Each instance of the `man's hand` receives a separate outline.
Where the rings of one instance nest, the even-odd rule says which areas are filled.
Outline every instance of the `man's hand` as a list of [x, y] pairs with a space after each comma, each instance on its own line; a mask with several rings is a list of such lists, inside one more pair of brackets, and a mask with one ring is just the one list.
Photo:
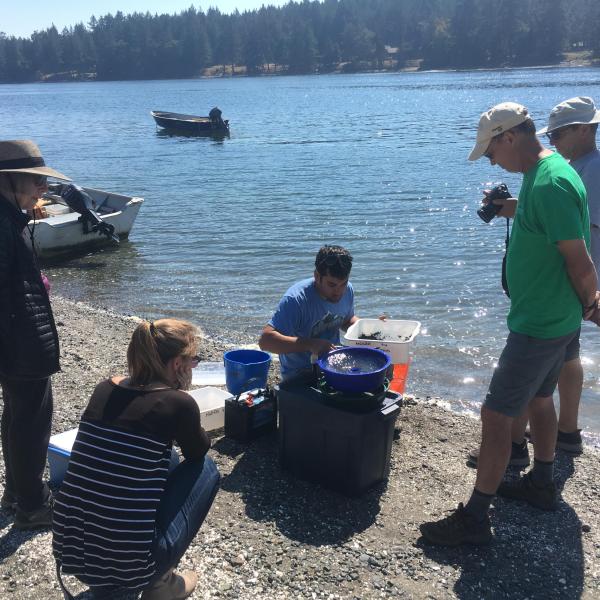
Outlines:
[[[502, 209], [497, 213], [496, 217], [514, 218], [516, 212], [516, 208], [518, 200], [515, 198], [508, 198], [506, 199], [498, 199], [490, 201], [495, 205], [502, 206]], [[482, 204], [485, 205], [489, 204], [490, 200], [488, 200], [487, 196], [492, 190], [484, 190], [484, 194], [486, 194], [482, 201]]]
[[334, 344], [327, 340], [316, 338], [307, 339], [309, 350], [314, 355], [320, 356], [329, 352], [335, 348]]
[[595, 297], [594, 302], [589, 305], [588, 307], [584, 307], [583, 318], [584, 320], [588, 320], [593, 322], [600, 327], [600, 291], [597, 291]]

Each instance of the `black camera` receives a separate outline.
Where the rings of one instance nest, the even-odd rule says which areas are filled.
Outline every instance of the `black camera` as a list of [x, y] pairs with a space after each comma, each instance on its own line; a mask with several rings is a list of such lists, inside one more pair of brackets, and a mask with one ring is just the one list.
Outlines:
[[492, 189], [486, 196], [486, 199], [490, 202], [478, 209], [477, 212], [478, 216], [486, 223], [488, 223], [502, 210], [503, 206], [495, 204], [491, 201], [499, 199], [507, 199], [512, 197], [505, 183], [502, 183]]

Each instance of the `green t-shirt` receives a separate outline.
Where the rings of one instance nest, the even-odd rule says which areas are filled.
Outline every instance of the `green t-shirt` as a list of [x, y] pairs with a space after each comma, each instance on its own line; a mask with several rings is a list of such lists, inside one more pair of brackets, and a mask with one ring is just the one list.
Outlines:
[[590, 229], [588, 208], [585, 187], [576, 172], [557, 152], [537, 162], [534, 168], [525, 173], [520, 192], [507, 255], [507, 278], [511, 299], [511, 306], [507, 322], [511, 331], [539, 338], [546, 339], [567, 335], [579, 328], [582, 318], [582, 305], [569, 279], [563, 258], [556, 243], [563, 240], [584, 239], [589, 250]]

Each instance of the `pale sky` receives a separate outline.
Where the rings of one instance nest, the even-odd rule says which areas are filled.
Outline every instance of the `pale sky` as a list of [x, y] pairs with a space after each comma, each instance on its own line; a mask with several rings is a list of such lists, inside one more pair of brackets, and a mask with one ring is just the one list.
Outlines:
[[0, 31], [10, 36], [28, 37], [36, 30], [43, 30], [54, 24], [60, 32], [64, 28], [82, 22], [86, 25], [92, 15], [98, 17], [110, 13], [114, 14], [120, 10], [126, 14], [134, 12], [167, 13], [174, 14], [186, 9], [192, 5], [205, 11], [210, 7], [215, 7], [224, 13], [232, 13], [236, 8], [241, 12], [258, 8], [263, 4], [279, 6], [285, 4], [288, 0], [209, 0], [203, 2], [196, 0], [92, 0], [88, 1], [64, 0], [26, 0], [19, 2], [12, 2], [8, 0], [2, 0], [0, 4], [3, 8], [0, 12]]

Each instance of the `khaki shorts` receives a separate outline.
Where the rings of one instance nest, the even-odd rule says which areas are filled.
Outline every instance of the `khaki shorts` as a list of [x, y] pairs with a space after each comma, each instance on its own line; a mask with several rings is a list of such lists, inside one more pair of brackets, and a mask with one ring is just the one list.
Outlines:
[[510, 332], [494, 373], [483, 406], [507, 416], [516, 417], [520, 415], [534, 397], [551, 397], [557, 385], [560, 372], [565, 360], [572, 360], [579, 355], [579, 340], [580, 328], [574, 332], [565, 336], [549, 339], [536, 338], [522, 334]]

